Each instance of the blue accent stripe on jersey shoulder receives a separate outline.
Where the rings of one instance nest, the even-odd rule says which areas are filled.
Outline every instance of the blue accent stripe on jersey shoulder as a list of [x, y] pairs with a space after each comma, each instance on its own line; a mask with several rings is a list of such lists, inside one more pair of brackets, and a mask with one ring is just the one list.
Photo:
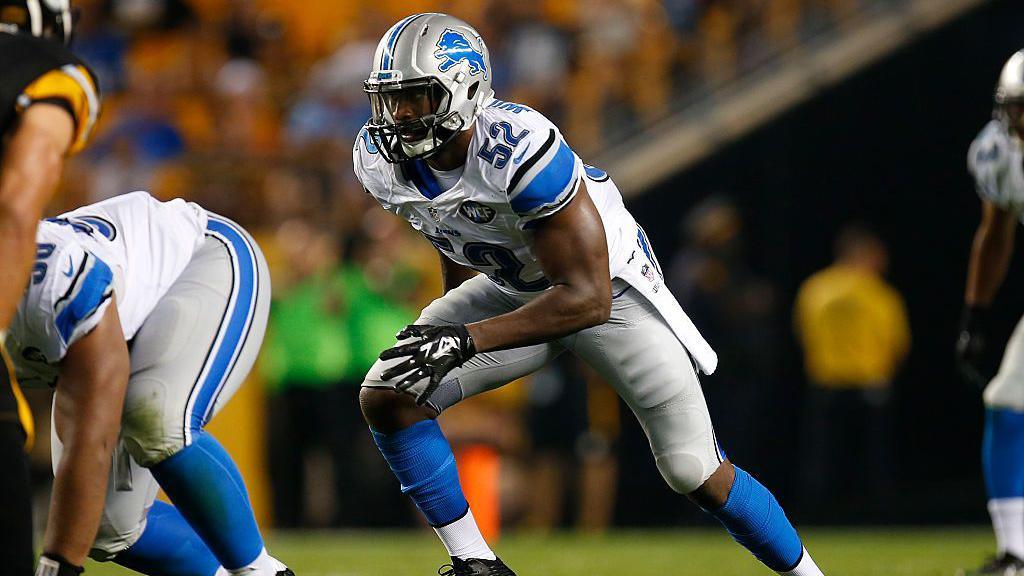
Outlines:
[[393, 64], [393, 50], [401, 34], [408, 25], [415, 19], [425, 14], [415, 14], [405, 18], [397, 25], [389, 38], [386, 49], [382, 55], [381, 70], [389, 70]]
[[429, 199], [434, 199], [443, 192], [433, 173], [422, 159], [413, 159], [405, 164], [409, 167], [408, 174], [410, 179], [414, 184], [422, 195]]
[[663, 279], [665, 279], [659, 263], [651, 248], [649, 240], [643, 228], [638, 225], [637, 238], [638, 245], [642, 250], [650, 263], [652, 264], [659, 275]]
[[63, 341], [68, 344], [75, 329], [81, 321], [91, 316], [109, 296], [108, 290], [112, 281], [112, 272], [108, 265], [98, 258], [93, 257], [94, 263], [92, 267], [85, 276], [78, 292], [72, 299], [58, 314], [54, 322]]
[[208, 371], [199, 388], [188, 424], [192, 430], [198, 430], [206, 423], [217, 394], [231, 372], [239, 351], [245, 342], [256, 306], [258, 287], [258, 272], [256, 268], [256, 258], [247, 238], [234, 224], [211, 216], [208, 221], [207, 229], [224, 242], [232, 257], [234, 270], [233, 301], [229, 300], [229, 309], [221, 326], [220, 345], [208, 360]]
[[560, 141], [559, 148], [554, 157], [527, 185], [522, 191], [511, 199], [511, 205], [514, 211], [521, 215], [527, 214], [539, 207], [556, 201], [573, 179], [575, 160], [573, 151], [564, 141]]

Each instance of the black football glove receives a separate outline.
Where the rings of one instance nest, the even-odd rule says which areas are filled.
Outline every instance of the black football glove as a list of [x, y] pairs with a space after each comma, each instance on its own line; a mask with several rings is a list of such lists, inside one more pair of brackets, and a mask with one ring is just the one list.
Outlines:
[[968, 382], [983, 388], [988, 384], [990, 378], [983, 366], [983, 359], [986, 353], [988, 321], [988, 310], [984, 308], [969, 306], [964, 311], [956, 347], [956, 362], [958, 370], [963, 378]]
[[379, 357], [384, 360], [406, 357], [409, 359], [384, 371], [381, 376], [382, 380], [390, 380], [401, 375], [405, 375], [396, 385], [397, 390], [404, 392], [422, 379], [429, 377], [430, 381], [424, 390], [416, 396], [416, 404], [421, 405], [426, 403], [448, 373], [461, 365], [476, 353], [474, 343], [465, 325], [442, 326], [410, 325], [397, 334], [396, 338], [401, 341], [416, 337], [416, 342], [398, 345], [382, 352]]

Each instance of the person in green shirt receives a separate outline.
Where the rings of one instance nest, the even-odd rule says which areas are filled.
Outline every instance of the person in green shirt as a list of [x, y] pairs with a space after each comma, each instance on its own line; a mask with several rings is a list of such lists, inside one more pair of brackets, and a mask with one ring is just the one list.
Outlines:
[[[358, 509], [364, 482], [354, 476], [355, 469], [365, 471], [364, 466], [353, 462], [360, 459], [359, 446], [368, 443], [358, 405], [359, 384], [384, 344], [390, 343], [398, 330], [415, 318], [415, 313], [369, 283], [360, 266], [339, 260], [340, 246], [332, 234], [308, 229], [284, 239], [292, 246], [284, 246], [284, 287], [275, 294], [260, 368], [269, 389], [269, 456], [275, 525], [286, 528], [328, 524], [334, 526], [351, 523], [364, 516]], [[332, 473], [333, 508], [325, 513], [312, 511], [308, 501], [310, 479], [305, 478], [309, 461], [325, 453]], [[371, 459], [369, 466], [378, 465], [377, 459]], [[361, 489], [352, 489], [357, 481]]]

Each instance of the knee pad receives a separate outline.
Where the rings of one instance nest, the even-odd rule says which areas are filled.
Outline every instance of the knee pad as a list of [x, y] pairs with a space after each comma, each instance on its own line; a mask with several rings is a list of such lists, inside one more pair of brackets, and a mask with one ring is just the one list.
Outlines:
[[674, 491], [681, 494], [689, 494], [698, 488], [716, 471], [722, 460], [715, 439], [712, 425], [702, 398], [691, 394], [681, 393], [653, 407], [636, 411], [647, 433], [658, 469], [665, 480]]
[[155, 379], [139, 379], [132, 382], [125, 402], [124, 413], [122, 417], [122, 438], [127, 451], [139, 465], [148, 468], [162, 461], [184, 448], [185, 443], [183, 410], [170, 410], [174, 414], [168, 414], [167, 391], [162, 381]]
[[1018, 326], [1008, 344], [996, 375], [985, 388], [983, 397], [987, 408], [1001, 408], [1024, 411], [1024, 332], [1021, 332], [1024, 322]]
[[1005, 374], [1001, 371], [986, 387], [983, 394], [984, 405], [989, 408], [1008, 409], [1018, 411], [1024, 411], [1024, 374]]
[[706, 459], [694, 454], [685, 452], [674, 452], [656, 456], [656, 464], [662, 476], [670, 487], [676, 492], [683, 495], [691, 493], [700, 487], [717, 469], [719, 464], [716, 460], [713, 464], [706, 462]]
[[128, 453], [136, 463], [144, 468], [151, 468], [156, 465], [179, 452], [185, 448], [184, 438], [135, 436], [123, 435], [124, 445]]

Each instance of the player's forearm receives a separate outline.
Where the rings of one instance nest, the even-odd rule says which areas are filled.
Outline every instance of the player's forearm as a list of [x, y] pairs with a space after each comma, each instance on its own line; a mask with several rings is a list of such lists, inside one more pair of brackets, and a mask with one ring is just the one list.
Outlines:
[[7, 329], [27, 283], [35, 253], [35, 230], [39, 216], [32, 218], [0, 208], [0, 259], [6, 264], [0, 268], [0, 330]]
[[26, 284], [35, 253], [35, 230], [44, 209], [57, 187], [63, 165], [63, 155], [66, 145], [62, 147], [60, 141], [46, 135], [28, 133], [29, 128], [23, 126], [13, 137], [0, 163], [0, 261], [5, 263], [0, 269], [0, 329], [6, 329]]
[[1016, 217], [1006, 213], [1000, 213], [997, 208], [986, 206], [986, 213], [981, 224], [976, 232], [972, 246], [965, 297], [965, 302], [968, 306], [985, 307], [990, 305], [1003, 282], [1013, 253], [1016, 224]]
[[105, 500], [113, 453], [119, 437], [124, 399], [130, 372], [130, 360], [116, 308], [116, 302], [112, 301], [95, 327], [70, 346], [60, 366], [58, 389], [54, 404], [55, 431], [65, 446], [56, 473], [44, 547], [44, 552], [60, 555], [74, 564], [81, 565], [95, 538]]
[[65, 443], [61, 460], [55, 475], [43, 551], [60, 555], [72, 563], [82, 566], [96, 536], [104, 504], [110, 470], [113, 447], [116, 441], [116, 433], [102, 440], [95, 432], [84, 431], [77, 434], [72, 433]]
[[[61, 382], [54, 405], [54, 421], [56, 428], [51, 434], [58, 434], [64, 445], [53, 481], [53, 489], [43, 551], [56, 554], [81, 567], [96, 535], [110, 477], [111, 461], [121, 428], [121, 399], [109, 389], [101, 386], [89, 386], [87, 380]], [[122, 380], [113, 373], [100, 370], [95, 373], [111, 381]]]
[[598, 288], [583, 288], [566, 284], [558, 284], [543, 293], [532, 301], [512, 312], [479, 322], [467, 325], [477, 352], [507, 349], [548, 342], [603, 323], [610, 317], [611, 297], [610, 291], [604, 293]]

